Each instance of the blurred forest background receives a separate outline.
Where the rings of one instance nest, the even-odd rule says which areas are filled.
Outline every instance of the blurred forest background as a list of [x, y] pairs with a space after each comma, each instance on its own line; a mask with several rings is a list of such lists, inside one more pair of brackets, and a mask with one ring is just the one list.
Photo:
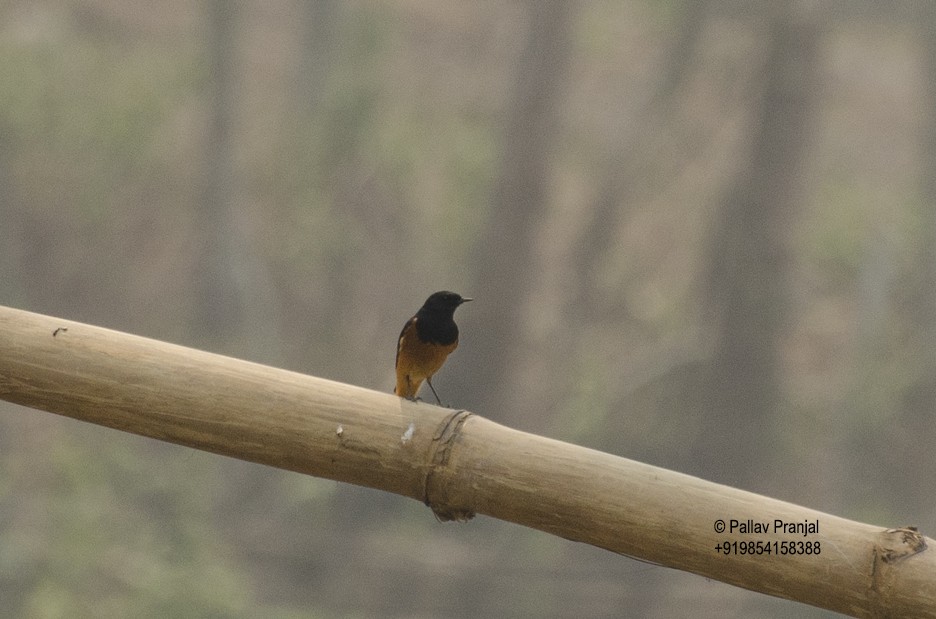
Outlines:
[[[458, 312], [463, 344], [434, 382], [446, 401], [502, 423], [882, 526], [914, 525], [935, 533], [933, 419], [936, 383], [936, 3], [929, 1], [527, 1], [374, 0], [146, 2], [138, 0], [8, 0], [0, 4], [0, 302], [390, 392], [395, 340], [403, 323], [435, 289], [450, 289], [476, 299]], [[214, 456], [0, 403], [0, 615], [7, 617], [801, 617], [827, 614], [482, 517], [461, 525], [437, 523], [427, 508], [407, 499]]]

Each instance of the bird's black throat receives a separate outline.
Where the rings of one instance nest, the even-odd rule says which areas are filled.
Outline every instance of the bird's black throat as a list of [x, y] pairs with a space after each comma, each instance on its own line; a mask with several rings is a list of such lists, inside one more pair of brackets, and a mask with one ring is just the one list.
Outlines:
[[416, 315], [416, 328], [419, 339], [425, 342], [441, 345], [450, 345], [457, 341], [459, 332], [454, 319], [454, 308], [430, 308], [422, 307]]

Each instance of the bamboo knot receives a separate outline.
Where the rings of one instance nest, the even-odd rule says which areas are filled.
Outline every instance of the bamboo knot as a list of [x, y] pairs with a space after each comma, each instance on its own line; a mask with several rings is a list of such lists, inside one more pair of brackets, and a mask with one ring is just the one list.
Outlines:
[[892, 616], [892, 602], [890, 598], [899, 588], [895, 583], [899, 582], [901, 572], [894, 564], [927, 550], [927, 544], [924, 537], [914, 525], [883, 530], [873, 547], [869, 597], [870, 617], [885, 617]]
[[428, 456], [427, 471], [424, 483], [424, 502], [440, 521], [467, 521], [474, 517], [474, 511], [467, 506], [450, 504], [447, 470], [453, 449], [460, 435], [462, 427], [472, 413], [465, 410], [458, 410], [447, 416], [439, 425], [431, 441]]
[[877, 555], [884, 563], [893, 563], [928, 549], [925, 538], [914, 525], [898, 528], [885, 530], [880, 536], [880, 540], [875, 549]]

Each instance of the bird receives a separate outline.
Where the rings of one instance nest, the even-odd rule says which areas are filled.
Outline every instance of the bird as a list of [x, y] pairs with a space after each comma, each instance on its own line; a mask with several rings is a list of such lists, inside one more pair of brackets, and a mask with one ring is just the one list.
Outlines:
[[459, 330], [454, 320], [454, 312], [460, 305], [473, 300], [449, 291], [439, 291], [430, 295], [415, 315], [406, 322], [398, 338], [395, 366], [396, 372], [396, 384], [394, 392], [399, 397], [415, 400], [422, 383], [426, 381], [440, 406], [442, 403], [430, 380], [442, 366], [449, 355], [458, 347]]

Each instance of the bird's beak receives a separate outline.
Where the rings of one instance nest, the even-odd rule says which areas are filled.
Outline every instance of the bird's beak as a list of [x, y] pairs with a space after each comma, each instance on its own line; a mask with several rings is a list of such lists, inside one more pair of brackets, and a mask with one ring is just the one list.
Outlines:
[[473, 300], [473, 298], [462, 298], [461, 302], [463, 303], [465, 302], [469, 302]]

